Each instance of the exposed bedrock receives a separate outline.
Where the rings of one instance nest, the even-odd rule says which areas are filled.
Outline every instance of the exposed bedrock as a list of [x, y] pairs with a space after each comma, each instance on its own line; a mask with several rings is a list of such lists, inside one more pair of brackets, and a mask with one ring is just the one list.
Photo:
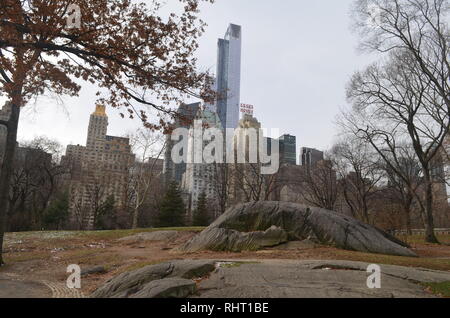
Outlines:
[[324, 245], [334, 246], [342, 249], [381, 254], [416, 257], [415, 253], [409, 249], [408, 245], [379, 229], [361, 222], [345, 215], [323, 209], [309, 207], [304, 205], [284, 202], [256, 202], [239, 205], [231, 208], [210, 226], [185, 244], [179, 250], [185, 252], [195, 252], [203, 250], [240, 252], [257, 250], [268, 247], [273, 247], [291, 241], [300, 241], [308, 239]]
[[93, 298], [184, 298], [195, 293], [197, 291], [195, 282], [191, 279], [203, 277], [215, 270], [216, 261], [178, 260], [154, 265], [150, 265], [140, 269], [123, 273], [111, 279], [98, 289], [90, 296]]

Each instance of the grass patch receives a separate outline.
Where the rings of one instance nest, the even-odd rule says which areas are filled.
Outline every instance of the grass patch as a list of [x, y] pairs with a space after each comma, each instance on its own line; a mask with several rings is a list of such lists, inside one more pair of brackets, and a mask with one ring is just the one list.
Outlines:
[[6, 239], [16, 241], [27, 239], [52, 240], [78, 238], [112, 240], [134, 235], [140, 233], [144, 233], [162, 231], [196, 232], [200, 232], [204, 230], [204, 227], [178, 227], [174, 228], [162, 228], [140, 229], [118, 230], [94, 231], [48, 231], [28, 232], [6, 233]]
[[450, 282], [444, 282], [440, 283], [424, 283], [423, 285], [431, 292], [435, 295], [442, 297], [450, 298]]
[[[409, 244], [417, 244], [436, 245], [436, 244], [425, 243], [425, 236], [421, 235], [413, 235], [411, 236], [399, 235], [398, 238], [403, 241]], [[443, 244], [450, 245], [450, 235], [436, 235], [440, 243]]]
[[96, 231], [92, 231], [76, 232], [78, 237], [87, 238], [95, 240], [113, 240], [135, 235], [141, 233], [146, 233], [162, 231], [168, 231], [191, 232], [200, 232], [205, 229], [202, 227], [184, 227], [180, 228], [167, 228], [145, 229], [123, 230]]
[[40, 251], [33, 251], [31, 252], [11, 253], [7, 253], [3, 255], [5, 259], [5, 263], [9, 263], [24, 262], [38, 260], [45, 260], [50, 258], [50, 252]]
[[68, 263], [83, 265], [104, 265], [111, 266], [115, 264], [119, 264], [123, 262], [123, 260], [121, 256], [114, 253], [111, 253], [106, 250], [72, 250], [74, 251], [69, 251], [62, 255], [62, 260]]
[[67, 252], [63, 255], [64, 260], [69, 261], [73, 261], [92, 257], [99, 254], [103, 253], [103, 251], [87, 249], [83, 249], [79, 250], [75, 250]]

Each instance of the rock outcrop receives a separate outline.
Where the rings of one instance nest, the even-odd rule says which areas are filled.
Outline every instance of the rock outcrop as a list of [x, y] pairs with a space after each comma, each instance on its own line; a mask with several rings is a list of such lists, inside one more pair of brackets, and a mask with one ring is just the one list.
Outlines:
[[169, 278], [153, 281], [144, 286], [140, 291], [129, 297], [132, 298], [172, 298], [186, 298], [196, 293], [197, 289], [196, 283], [192, 280], [183, 279], [179, 278]]
[[304, 205], [284, 202], [258, 202], [239, 205], [230, 209], [209, 227], [182, 246], [178, 251], [187, 252], [195, 252], [203, 250], [238, 252], [276, 246], [291, 241], [300, 241], [308, 239], [320, 244], [332, 246], [343, 249], [372, 253], [413, 257], [417, 256], [406, 244], [379, 229], [344, 215], [323, 209], [308, 207]]
[[184, 298], [196, 292], [196, 283], [191, 279], [203, 277], [215, 270], [216, 261], [208, 261], [182, 260], [184, 261], [175, 261], [154, 265], [150, 265], [140, 269], [118, 275], [110, 280], [91, 295], [92, 298]]

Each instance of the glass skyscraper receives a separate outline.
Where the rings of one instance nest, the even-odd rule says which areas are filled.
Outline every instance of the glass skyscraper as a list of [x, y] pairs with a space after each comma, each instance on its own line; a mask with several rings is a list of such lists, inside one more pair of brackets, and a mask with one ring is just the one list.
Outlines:
[[218, 55], [216, 81], [218, 95], [217, 104], [217, 112], [223, 127], [224, 128], [237, 128], [239, 123], [240, 103], [241, 62], [241, 51], [242, 31], [241, 26], [230, 24], [226, 33], [224, 39], [219, 39], [218, 44]]
[[297, 163], [296, 141], [296, 137], [291, 135], [286, 134], [288, 135], [284, 135], [279, 138], [280, 146], [280, 164], [283, 165], [296, 165]]

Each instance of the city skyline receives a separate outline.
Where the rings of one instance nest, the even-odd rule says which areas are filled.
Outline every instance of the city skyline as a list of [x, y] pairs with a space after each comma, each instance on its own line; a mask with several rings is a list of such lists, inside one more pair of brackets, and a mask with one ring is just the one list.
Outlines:
[[[450, 0], [325, 0], [313, 2], [293, 0], [86, 0], [34, 1], [1, 0], [0, 15], [0, 299], [68, 298], [81, 299], [174, 299], [178, 304], [168, 306], [168, 314], [195, 313], [208, 315], [278, 313], [271, 299], [450, 298], [450, 54]], [[282, 301], [287, 310], [290, 302]]]
[[[297, 136], [297, 146], [313, 147], [324, 150], [332, 145], [335, 134], [334, 118], [345, 104], [345, 86], [352, 73], [367, 64], [369, 59], [356, 53], [357, 38], [350, 33], [350, 20], [348, 16], [351, 0], [339, 4], [331, 3], [322, 9], [320, 5], [305, 4], [299, 18], [290, 20], [291, 27], [287, 28], [285, 9], [294, 9], [300, 7], [295, 1], [285, 1], [278, 10], [263, 2], [258, 2], [259, 13], [252, 12], [252, 3], [244, 4], [233, 0], [225, 2], [218, 2], [212, 6], [203, 5], [201, 16], [209, 25], [200, 41], [200, 47], [198, 51], [199, 65], [204, 69], [216, 70], [217, 38], [222, 37], [225, 28], [231, 23], [241, 24], [245, 32], [245, 40], [243, 44], [242, 67], [241, 102], [255, 105], [255, 115], [261, 122], [264, 128], [280, 128], [281, 133]], [[83, 128], [87, 121], [89, 112], [95, 104], [95, 87], [84, 85], [79, 98], [64, 98], [65, 109], [54, 100], [43, 98], [38, 101], [36, 105], [29, 104], [22, 113], [19, 129], [19, 140], [29, 140], [36, 136], [45, 135], [59, 140], [64, 146], [68, 144], [82, 144], [87, 136]], [[121, 119], [118, 110], [108, 108], [111, 134], [123, 136], [143, 126], [139, 120]], [[337, 26], [332, 29], [320, 26], [314, 16], [328, 18]], [[274, 20], [280, 22], [268, 25], [257, 16], [268, 12], [272, 14]], [[308, 34], [309, 26], [314, 26], [322, 36], [317, 38]], [[282, 41], [286, 42], [286, 50], [280, 45]], [[286, 38], [291, 38], [292, 42], [288, 43]], [[268, 39], [272, 45], [267, 46]], [[196, 101], [190, 98], [189, 103]], [[327, 40], [323, 36], [329, 34]], [[207, 18], [214, 15], [215, 19]]]

